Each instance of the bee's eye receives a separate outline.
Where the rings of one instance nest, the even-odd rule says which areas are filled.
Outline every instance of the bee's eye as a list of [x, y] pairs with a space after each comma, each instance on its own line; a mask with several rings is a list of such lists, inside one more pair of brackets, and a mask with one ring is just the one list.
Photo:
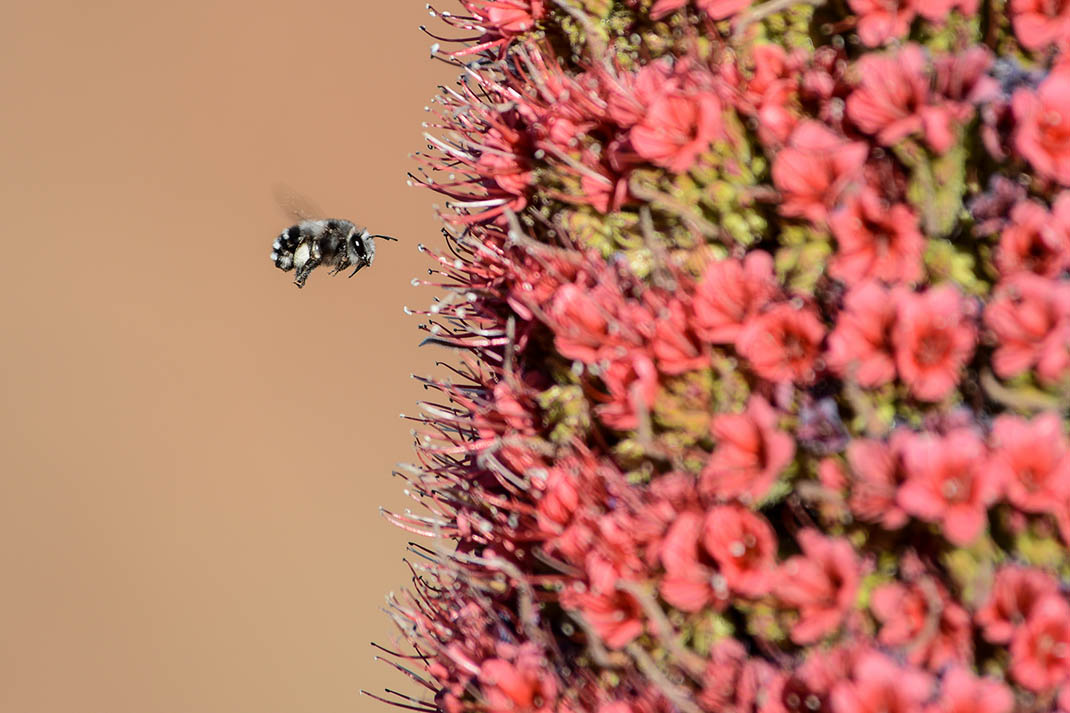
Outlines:
[[363, 238], [361, 234], [355, 233], [350, 237], [349, 246], [351, 250], [360, 260], [365, 260], [367, 252]]

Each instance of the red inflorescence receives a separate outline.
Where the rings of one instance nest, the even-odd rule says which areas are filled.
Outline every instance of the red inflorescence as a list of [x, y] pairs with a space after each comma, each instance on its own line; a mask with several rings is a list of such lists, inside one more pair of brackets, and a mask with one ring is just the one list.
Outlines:
[[415, 417], [416, 462], [398, 469], [423, 509], [387, 517], [415, 535], [412, 591], [391, 600], [391, 614], [412, 648], [394, 664], [427, 690], [425, 698], [397, 694], [396, 705], [430, 713], [1070, 713], [1070, 3], [1060, 0], [798, 0], [461, 0], [459, 12], [432, 11], [461, 36], [434, 49], [461, 77], [434, 100], [415, 181], [443, 195], [444, 238], [425, 283], [441, 291], [422, 315], [428, 344], [455, 350], [438, 375], [419, 379], [431, 395]]

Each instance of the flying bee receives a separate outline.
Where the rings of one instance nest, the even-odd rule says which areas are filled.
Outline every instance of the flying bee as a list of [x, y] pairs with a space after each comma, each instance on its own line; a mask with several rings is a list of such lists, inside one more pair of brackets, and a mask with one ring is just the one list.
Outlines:
[[350, 221], [339, 219], [304, 220], [286, 229], [274, 241], [271, 257], [276, 267], [284, 271], [296, 270], [294, 284], [301, 289], [311, 271], [321, 264], [331, 266], [331, 276], [352, 266], [351, 277], [363, 268], [371, 265], [375, 259], [375, 238], [397, 241], [393, 237], [369, 233], [367, 229], [355, 225]]
[[310, 216], [323, 214], [303, 198], [297, 196], [283, 186], [277, 186], [276, 199], [289, 213], [300, 221], [285, 230], [274, 240], [271, 258], [276, 267], [284, 271], [296, 270], [294, 284], [301, 289], [312, 271], [321, 264], [331, 267], [331, 276], [352, 266], [351, 277], [363, 268], [371, 265], [375, 259], [375, 238], [397, 241], [393, 237], [369, 233], [366, 229], [344, 219], [315, 219]]

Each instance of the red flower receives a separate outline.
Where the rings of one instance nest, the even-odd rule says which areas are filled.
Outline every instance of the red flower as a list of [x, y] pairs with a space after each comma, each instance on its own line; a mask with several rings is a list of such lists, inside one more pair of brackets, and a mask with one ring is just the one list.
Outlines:
[[[497, 658], [484, 661], [480, 668], [479, 678], [486, 701], [488, 713], [514, 713], [542, 711], [553, 711], [557, 693], [557, 679], [546, 666], [544, 659], [535, 651], [525, 651], [513, 662]], [[526, 648], [535, 648], [530, 643]]]
[[598, 76], [604, 84], [603, 91], [607, 95], [606, 106], [606, 115], [614, 122], [624, 128], [632, 127], [642, 119], [647, 109], [658, 98], [678, 90], [680, 79], [673, 75], [671, 63], [663, 60], [644, 65], [634, 74], [625, 73], [619, 76], [603, 73]]
[[852, 380], [867, 388], [878, 387], [890, 382], [895, 378], [895, 365], [892, 353], [891, 335], [897, 309], [889, 291], [875, 281], [865, 282], [848, 292], [844, 301], [844, 310], [839, 313], [833, 332], [829, 336], [826, 360], [830, 368], [842, 377]]
[[864, 520], [880, 523], [886, 529], [893, 530], [902, 527], [908, 520], [907, 514], [897, 503], [898, 488], [906, 479], [903, 460], [906, 445], [912, 439], [912, 434], [904, 428], [894, 431], [887, 443], [871, 439], [854, 439], [847, 446], [847, 459], [852, 471], [850, 489], [849, 506], [856, 516]]
[[726, 505], [713, 507], [708, 514], [704, 526], [703, 541], [707, 550], [717, 562], [729, 589], [744, 596], [755, 597], [768, 593], [773, 583], [776, 545], [774, 533], [767, 521], [759, 515], [739, 505]]
[[781, 46], [774, 44], [760, 44], [752, 48], [753, 74], [745, 83], [739, 104], [740, 112], [756, 118], [759, 139], [763, 145], [778, 146], [787, 141], [797, 122], [797, 118], [791, 107], [798, 83], [797, 74], [801, 69], [805, 55], [796, 51], [789, 56]]
[[801, 77], [797, 78], [801, 95], [809, 102], [816, 102], [818, 106], [817, 118], [838, 126], [843, 122], [843, 102], [841, 96], [847, 89], [845, 76], [847, 67], [842, 50], [835, 49], [831, 46], [817, 47], [807, 58], [806, 66], [797, 71], [795, 77], [801, 72]]
[[745, 323], [767, 305], [776, 293], [777, 287], [773, 272], [773, 258], [766, 251], [756, 250], [747, 254], [742, 262], [732, 258], [714, 261], [708, 264], [698, 285], [693, 299], [694, 329], [701, 338], [716, 344], [731, 344], [735, 342]]
[[976, 329], [959, 292], [952, 286], [940, 286], [918, 295], [901, 289], [897, 295], [897, 313], [893, 336], [896, 349], [896, 363], [900, 379], [908, 386], [915, 397], [925, 401], [940, 401], [954, 390], [959, 380], [961, 371], [972, 355], [976, 338]]
[[989, 74], [993, 61], [992, 52], [983, 45], [971, 47], [956, 54], [939, 54], [933, 59], [934, 82], [935, 91], [949, 104], [955, 119], [961, 122], [968, 121], [973, 115], [974, 105], [999, 100], [1001, 95], [999, 83]]
[[750, 320], [740, 333], [735, 347], [759, 376], [773, 382], [789, 382], [810, 383], [814, 378], [814, 364], [820, 353], [820, 347], [825, 335], [825, 328], [815, 310], [808, 306], [799, 308], [789, 303], [782, 303], [772, 307], [762, 314]]
[[615, 212], [624, 204], [628, 197], [628, 190], [626, 178], [604, 165], [602, 161], [592, 156], [590, 152], [584, 152], [584, 164], [589, 170], [583, 172], [580, 178], [582, 195], [575, 197], [588, 203], [602, 213]]
[[688, 511], [680, 514], [670, 527], [659, 547], [660, 557], [666, 572], [658, 585], [662, 598], [672, 606], [687, 612], [698, 612], [711, 604], [722, 610], [728, 603], [728, 591], [723, 577], [717, 574], [715, 570], [701, 561], [700, 543], [705, 519], [702, 514], [694, 511]]
[[845, 186], [856, 176], [866, 160], [868, 146], [863, 142], [850, 142], [830, 130], [820, 122], [808, 120], [800, 122], [791, 135], [788, 146], [777, 154], [772, 164], [772, 176], [775, 186], [783, 195], [779, 212], [788, 217], [804, 217], [815, 224], [824, 224], [830, 207], [835, 205]]
[[532, 173], [527, 156], [530, 152], [525, 136], [516, 132], [510, 132], [508, 136], [500, 130], [491, 128], [486, 134], [483, 139], [491, 149], [480, 154], [475, 168], [481, 175], [490, 178], [506, 193], [519, 196], [524, 194], [531, 183]]
[[881, 46], [890, 40], [906, 36], [917, 11], [915, 0], [849, 0], [848, 3], [852, 11], [859, 16], [857, 31], [862, 43], [869, 47]]
[[1070, 41], [1070, 0], [1012, 0], [1010, 6], [1014, 30], [1022, 46], [1033, 51], [1043, 50], [1047, 46]]
[[902, 668], [886, 656], [873, 651], [868, 651], [861, 654], [854, 666], [852, 680], [837, 683], [832, 694], [832, 705], [834, 713], [920, 713], [923, 702], [929, 698], [932, 688], [932, 681], [928, 675], [914, 668]]
[[[764, 96], [777, 85], [799, 70], [800, 64], [795, 53], [790, 57], [783, 47], [776, 44], [761, 43], [750, 48], [750, 60], [754, 66], [750, 78], [736, 77], [734, 83], [742, 83], [743, 106], [751, 106], [760, 104]], [[733, 72], [738, 71], [741, 67], [734, 66], [725, 69]]]
[[761, 396], [751, 396], [744, 414], [724, 414], [713, 417], [710, 431], [718, 443], [700, 477], [700, 491], [721, 498], [741, 498], [751, 501], [758, 500], [768, 492], [781, 472], [793, 459], [795, 446], [792, 437], [777, 428], [778, 415]]
[[984, 445], [975, 433], [966, 429], [957, 429], [942, 437], [929, 434], [915, 436], [906, 443], [904, 457], [908, 478], [898, 492], [898, 503], [907, 512], [925, 521], [942, 523], [945, 536], [955, 545], [966, 546], [985, 529], [986, 508], [999, 497], [1000, 484], [986, 464], [986, 454]]
[[611, 361], [601, 375], [609, 392], [608, 402], [598, 406], [596, 410], [601, 421], [611, 428], [622, 430], [631, 430], [638, 427], [641, 414], [651, 409], [658, 392], [658, 373], [653, 361], [643, 351], [633, 350], [628, 356]]
[[612, 591], [622, 577], [638, 576], [645, 570], [644, 563], [640, 557], [639, 546], [636, 537], [638, 533], [638, 524], [635, 518], [623, 510], [619, 509], [608, 513], [599, 514], [595, 519], [597, 535], [594, 546], [585, 554], [584, 565], [590, 589], [594, 591]]
[[846, 674], [847, 664], [842, 650], [811, 650], [805, 661], [789, 675], [782, 674], [775, 679], [768, 692], [765, 705], [760, 709], [761, 713], [831, 713], [832, 709], [830, 698], [831, 689]]
[[759, 140], [766, 145], [780, 145], [787, 141], [797, 122], [797, 118], [789, 107], [795, 92], [794, 84], [788, 80], [779, 81], [763, 96], [757, 111]]
[[559, 352], [564, 356], [571, 359], [577, 359], [586, 363], [593, 363], [599, 360], [599, 352], [603, 349], [608, 337], [609, 317], [612, 313], [603, 306], [582, 285], [569, 283], [561, 286], [556, 293], [550, 306], [550, 313], [563, 328], [555, 330], [555, 343]]
[[[751, 5], [751, 0], [695, 0], [695, 5], [701, 10], [705, 12], [714, 20], [721, 20], [729, 18]], [[657, 0], [651, 8], [650, 17], [655, 20], [659, 19], [681, 8], [687, 4], [687, 0]]]
[[571, 468], [566, 465], [550, 469], [537, 505], [537, 515], [540, 528], [547, 533], [560, 533], [571, 519], [579, 504], [579, 484]]
[[513, 35], [525, 32], [533, 28], [535, 19], [541, 19], [545, 13], [543, 0], [469, 0], [473, 11], [483, 18], [486, 26], [494, 29], [502, 35]]
[[494, 385], [492, 392], [493, 397], [488, 408], [474, 417], [475, 423], [481, 438], [492, 438], [507, 432], [513, 434], [534, 434], [534, 425], [531, 408], [526, 395], [518, 392], [507, 382], [500, 382]]
[[817, 472], [818, 480], [823, 487], [828, 490], [833, 492], [840, 493], [846, 490], [848, 482], [847, 477], [843, 465], [840, 460], [834, 457], [824, 457], [818, 464]]
[[703, 690], [698, 698], [706, 710], [716, 710], [727, 709], [735, 698], [735, 694], [747, 660], [746, 650], [735, 638], [724, 638], [713, 644], [709, 656], [709, 660], [703, 676]]
[[1013, 677], [1024, 686], [1034, 691], [1049, 691], [1070, 678], [1070, 607], [1061, 596], [1053, 594], [1044, 597], [1032, 607], [1025, 624], [1016, 631], [1010, 647], [1011, 658], [1010, 671]]
[[1052, 576], [1038, 569], [1013, 565], [1009, 565], [1001, 568], [996, 574], [988, 600], [978, 611], [975, 617], [977, 624], [983, 627], [984, 638], [995, 644], [1007, 644], [1029, 616], [1037, 602], [1049, 595], [1057, 594], [1059, 585]]
[[652, 350], [661, 372], [668, 374], [680, 374], [709, 366], [710, 358], [709, 352], [696, 343], [695, 336], [691, 334], [684, 305], [680, 300], [672, 299], [661, 309], [652, 308], [656, 315], [655, 331]]
[[631, 595], [618, 591], [604, 593], [567, 590], [561, 594], [561, 602], [566, 608], [579, 611], [594, 631], [610, 649], [619, 649], [624, 647], [642, 633], [644, 628], [641, 607]]
[[649, 107], [643, 117], [630, 131], [631, 144], [638, 155], [674, 173], [684, 173], [694, 164], [698, 156], [707, 150], [713, 141], [722, 134], [721, 104], [716, 95], [709, 91], [688, 92], [674, 92], [658, 96]]
[[595, 262], [590, 274], [582, 275], [572, 282], [560, 286], [555, 292], [547, 310], [555, 336], [555, 346], [563, 356], [589, 364], [622, 359], [633, 349], [646, 346], [653, 333], [655, 321], [649, 309], [638, 301], [627, 298], [619, 279], [609, 266], [601, 262]]
[[882, 55], [866, 54], [858, 62], [861, 79], [858, 87], [847, 99], [847, 115], [862, 131], [875, 135], [880, 143], [889, 146], [912, 134], [924, 132], [927, 143], [940, 154], [949, 149], [954, 139], [951, 124], [954, 113], [951, 107], [932, 102], [934, 98], [930, 93], [930, 81], [925, 54], [922, 48], [915, 44], [909, 44], [897, 52]]
[[791, 639], [798, 644], [809, 644], [836, 630], [853, 607], [858, 589], [861, 568], [857, 555], [848, 540], [824, 537], [814, 529], [803, 529], [796, 537], [804, 554], [791, 557], [780, 568], [776, 595], [786, 604], [799, 610], [799, 619], [792, 628]]
[[882, 624], [878, 640], [884, 645], [904, 648], [910, 664], [937, 670], [949, 663], [967, 663], [972, 652], [970, 618], [967, 612], [950, 598], [945, 589], [930, 578], [907, 585], [896, 582], [880, 586], [873, 592], [870, 607]]
[[669, 14], [682, 8], [687, 4], [687, 0], [657, 0], [650, 9], [650, 17], [654, 20], [658, 20]]
[[696, 5], [708, 15], [711, 19], [719, 21], [729, 18], [743, 11], [751, 5], [752, 0], [696, 0]]
[[703, 674], [702, 687], [697, 699], [704, 711], [755, 711], [756, 700], [763, 695], [772, 681], [774, 674], [772, 667], [760, 659], [748, 659], [742, 645], [734, 639], [724, 639], [714, 644], [710, 653], [710, 659]]
[[1029, 421], [1016, 416], [1003, 415], [996, 419], [992, 431], [993, 453], [989, 463], [994, 472], [992, 478], [1003, 483], [1008, 500], [1017, 507], [1028, 512], [1050, 512], [1054, 506], [1070, 497], [1070, 452], [1059, 415], [1050, 411]]
[[1005, 684], [995, 679], [978, 677], [964, 666], [955, 665], [943, 677], [941, 688], [941, 697], [938, 703], [930, 707], [929, 713], [1010, 713], [1015, 704], [1013, 694]]
[[1070, 187], [1070, 64], [1060, 69], [1053, 70], [1034, 92], [1025, 88], [1017, 89], [1012, 98], [1012, 107], [1017, 128], [1014, 138], [1014, 145], [1019, 154], [1031, 163], [1039, 175]]
[[992, 361], [994, 370], [1000, 377], [1007, 378], [1015, 376], [1034, 366], [1041, 381], [1051, 383], [1059, 380], [1070, 366], [1070, 283], [1045, 279], [1031, 273], [1019, 273], [997, 286], [992, 299], [985, 309], [984, 320], [995, 336], [997, 345]]
[[1002, 231], [995, 262], [1004, 276], [1021, 271], [1027, 271], [1051, 278], [1057, 277], [1070, 266], [1070, 201], [1062, 197], [1057, 204], [1054, 214], [1048, 212], [1040, 203], [1030, 200], [1019, 202], [1011, 211], [1010, 222]]
[[905, 204], [887, 205], [873, 188], [868, 185], [846, 198], [842, 207], [833, 213], [829, 220], [829, 225], [838, 245], [837, 253], [830, 262], [829, 273], [851, 286], [866, 278], [875, 278], [890, 282], [916, 282], [922, 275], [922, 255], [924, 248], [924, 239], [917, 227], [918, 221], [913, 211]]

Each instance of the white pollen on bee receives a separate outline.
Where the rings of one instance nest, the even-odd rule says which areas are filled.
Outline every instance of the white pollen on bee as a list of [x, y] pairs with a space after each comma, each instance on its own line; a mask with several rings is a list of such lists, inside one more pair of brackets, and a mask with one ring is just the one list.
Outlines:
[[294, 254], [294, 265], [299, 269], [310, 259], [310, 247], [306, 242], [298, 247]]
[[274, 250], [271, 254], [271, 259], [272, 261], [276, 261], [278, 256], [277, 252], [274, 252]]
[[272, 247], [276, 250], [280, 249], [281, 247], [281, 241], [277, 239], [274, 242]]

